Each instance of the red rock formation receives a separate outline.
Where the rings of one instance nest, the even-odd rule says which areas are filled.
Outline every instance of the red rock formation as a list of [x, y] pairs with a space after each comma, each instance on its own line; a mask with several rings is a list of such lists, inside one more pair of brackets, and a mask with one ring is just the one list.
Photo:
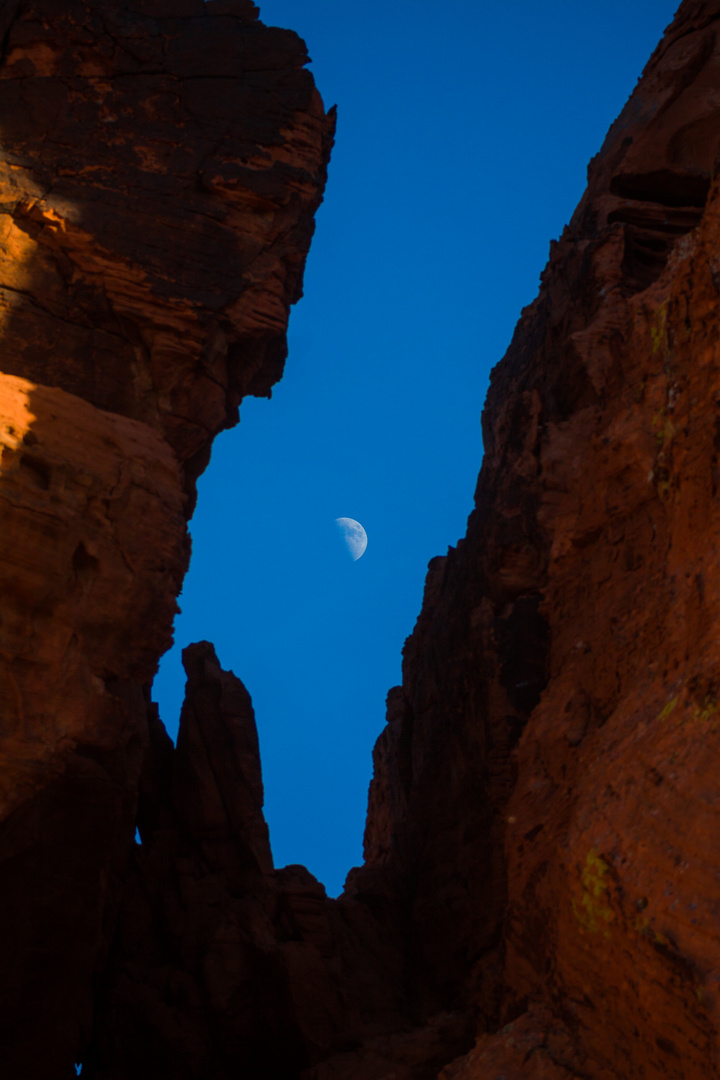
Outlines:
[[140, 786], [139, 822], [142, 844], [135, 846], [111, 957], [97, 1001], [94, 1041], [83, 1049], [84, 1072], [93, 1077], [155, 1077], [160, 1073], [180, 1080], [232, 1074], [242, 1067], [252, 1077], [296, 1076], [303, 1066], [372, 1032], [408, 1027], [402, 1008], [400, 954], [364, 905], [351, 900], [334, 901], [303, 866], [291, 866], [274, 873], [262, 810], [262, 784], [255, 722], [249, 696], [239, 679], [221, 670], [211, 645], [204, 643], [187, 648], [182, 656], [189, 676], [176, 751], [157, 718], [151, 722], [151, 750]]
[[[466, 539], [430, 566], [422, 612], [404, 653], [404, 685], [391, 691], [370, 794], [365, 866], [350, 873], [344, 897], [332, 902], [304, 867], [271, 867], [253, 714], [248, 694], [204, 642], [185, 651], [189, 685], [176, 749], [148, 704], [148, 685], [168, 635], [187, 555], [183, 518], [214, 434], [232, 421], [243, 392], [267, 392], [283, 366], [286, 308], [296, 296], [332, 134], [293, 34], [263, 28], [247, 0], [12, 0], [1, 16], [0, 114], [3, 118], [0, 383], [3, 531], [0, 651], [2, 743], [0, 1046], [8, 1075], [67, 1078], [77, 1054], [94, 1080], [241, 1076], [314, 1080], [612, 1080], [697, 1080], [718, 1076], [718, 791], [714, 758], [720, 727], [719, 427], [720, 182], [714, 180], [720, 137], [720, 0], [685, 0], [590, 170], [588, 191], [552, 253], [537, 301], [524, 312], [507, 355], [495, 371], [484, 415], [485, 457]], [[137, 811], [142, 845], [129, 842]]]
[[720, 887], [718, 785], [714, 777], [720, 680], [717, 474], [720, 371], [717, 333], [720, 188], [714, 178], [720, 138], [720, 3], [684, 3], [590, 169], [588, 191], [552, 254], [537, 301], [524, 312], [507, 355], [494, 373], [484, 416], [485, 456], [467, 536], [446, 558], [432, 563], [422, 614], [404, 652], [404, 685], [377, 750], [366, 844], [370, 869], [387, 874], [386, 892], [407, 897], [404, 919], [426, 999], [449, 1001], [454, 993], [477, 1007], [482, 1036], [474, 1053], [441, 1074], [448, 1080], [495, 1076], [688, 1078], [717, 1076], [719, 959], [715, 923]]
[[[263, 27], [250, 0], [10, 0], [0, 13], [0, 406], [2, 546], [0, 602], [0, 920], [0, 1058], [4, 1075], [67, 1078], [92, 1026], [94, 985], [109, 951], [122, 879], [129, 866], [140, 772], [148, 741], [146, 702], [159, 657], [171, 642], [171, 625], [189, 551], [185, 523], [215, 433], [235, 422], [243, 393], [266, 394], [283, 369], [288, 308], [300, 296], [302, 269], [323, 187], [333, 127], [307, 71], [305, 45], [291, 32]], [[262, 862], [258, 826], [247, 822], [248, 844]]]

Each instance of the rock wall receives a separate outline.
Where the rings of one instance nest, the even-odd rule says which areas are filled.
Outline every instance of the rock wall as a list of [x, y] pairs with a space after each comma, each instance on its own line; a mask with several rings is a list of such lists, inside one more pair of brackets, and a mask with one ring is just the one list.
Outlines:
[[301, 295], [302, 271], [325, 178], [333, 127], [307, 70], [305, 45], [292, 32], [264, 27], [249, 0], [5, 0], [0, 13], [0, 465], [0, 952], [0, 1056], [5, 1076], [71, 1078], [92, 1030], [96, 985], [111, 949], [123, 878], [130, 867], [141, 768], [149, 746], [147, 707], [158, 658], [171, 642], [171, 624], [189, 553], [186, 522], [193, 505], [195, 479], [208, 460], [213, 436], [235, 422], [243, 394], [267, 394], [283, 370], [288, 307]]
[[716, 930], [720, 877], [716, 760], [720, 733], [720, 599], [718, 479], [720, 363], [716, 327], [719, 291], [720, 3], [685, 1], [589, 170], [588, 190], [550, 257], [538, 299], [524, 311], [509, 351], [494, 373], [483, 417], [485, 456], [466, 538], [430, 567], [422, 614], [404, 650], [404, 686], [393, 693], [389, 723], [376, 749], [366, 841], [367, 869], [385, 876], [387, 894], [405, 896], [403, 916], [419, 978], [417, 991], [448, 1003], [459, 998], [476, 1006], [481, 1037], [474, 1052], [443, 1072], [445, 1080], [492, 1076], [686, 1078], [717, 1076], [719, 963]]
[[720, 736], [720, 510], [720, 347], [716, 328], [720, 291], [720, 0], [685, 0], [589, 171], [588, 190], [550, 257], [537, 301], [524, 311], [507, 355], [494, 371], [484, 417], [485, 456], [466, 538], [430, 565], [422, 611], [404, 652], [403, 684], [388, 694], [388, 723], [375, 748], [363, 864], [335, 902], [302, 866], [275, 870], [270, 859], [252, 704], [206, 642], [185, 650], [188, 690], [175, 749], [150, 704], [150, 680], [170, 636], [175, 599], [188, 560], [185, 521], [215, 433], [234, 422], [243, 393], [266, 393], [282, 371], [288, 305], [296, 299], [333, 133], [293, 33], [265, 28], [248, 0], [11, 0], [0, 12], [1, 356], [0, 751], [1, 755], [0, 1046], [8, 1075], [68, 1080], [76, 1060], [94, 1080], [243, 1078], [291, 1080], [697, 1080], [718, 1076], [719, 795], [715, 764]]

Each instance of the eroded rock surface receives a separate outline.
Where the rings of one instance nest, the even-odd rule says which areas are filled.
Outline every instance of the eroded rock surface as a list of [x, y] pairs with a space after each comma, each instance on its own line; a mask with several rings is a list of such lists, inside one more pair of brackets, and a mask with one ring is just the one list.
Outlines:
[[[333, 128], [307, 70], [305, 46], [294, 33], [262, 26], [249, 0], [9, 0], [0, 11], [0, 184], [0, 549], [0, 917], [0, 1061], [7, 1076], [64, 1080], [90, 1039], [97, 982], [111, 949], [122, 878], [129, 871], [140, 773], [148, 748], [147, 702], [158, 659], [167, 646], [189, 550], [185, 524], [194, 503], [194, 481], [208, 460], [213, 436], [235, 422], [243, 393], [267, 394], [283, 369], [288, 308], [300, 295], [303, 266], [324, 184]], [[249, 819], [240, 834], [262, 863], [260, 824]]]
[[466, 539], [431, 566], [421, 616], [404, 652], [404, 686], [393, 694], [390, 724], [378, 743], [367, 835], [368, 870], [387, 875], [387, 894], [406, 896], [403, 921], [419, 973], [417, 989], [437, 1004], [455, 995], [476, 1006], [481, 1036], [476, 1050], [441, 1075], [476, 1080], [487, 1076], [688, 1078], [717, 1076], [719, 961], [716, 936], [720, 875], [716, 761], [720, 722], [718, 440], [720, 357], [715, 326], [720, 295], [720, 189], [715, 179], [720, 141], [720, 3], [684, 3], [590, 169], [587, 193], [551, 254], [538, 299], [524, 312], [507, 355], [494, 372], [484, 415], [485, 457]]

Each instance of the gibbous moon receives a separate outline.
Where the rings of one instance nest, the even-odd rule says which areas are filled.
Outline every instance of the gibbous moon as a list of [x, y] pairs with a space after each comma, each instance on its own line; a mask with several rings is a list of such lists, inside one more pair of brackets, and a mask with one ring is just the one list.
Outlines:
[[362, 556], [366, 549], [367, 545], [367, 535], [363, 527], [360, 523], [353, 519], [345, 517], [342, 517], [335, 520], [336, 525], [343, 535], [344, 540], [349, 553], [355, 562]]

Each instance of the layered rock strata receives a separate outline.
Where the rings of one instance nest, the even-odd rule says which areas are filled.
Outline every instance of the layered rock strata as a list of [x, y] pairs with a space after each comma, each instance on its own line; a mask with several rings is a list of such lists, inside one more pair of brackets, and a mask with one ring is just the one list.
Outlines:
[[158, 658], [170, 643], [172, 622], [189, 552], [185, 521], [193, 508], [195, 478], [208, 461], [213, 436], [235, 422], [243, 394], [267, 394], [283, 370], [288, 306], [300, 297], [302, 270], [324, 184], [333, 127], [307, 70], [305, 45], [291, 32], [264, 27], [247, 0], [12, 0], [0, 10], [0, 507], [0, 921], [0, 1058], [5, 1076], [71, 1078], [92, 1030], [96, 984], [111, 949], [122, 879], [130, 867], [140, 774], [149, 745], [147, 705]]

